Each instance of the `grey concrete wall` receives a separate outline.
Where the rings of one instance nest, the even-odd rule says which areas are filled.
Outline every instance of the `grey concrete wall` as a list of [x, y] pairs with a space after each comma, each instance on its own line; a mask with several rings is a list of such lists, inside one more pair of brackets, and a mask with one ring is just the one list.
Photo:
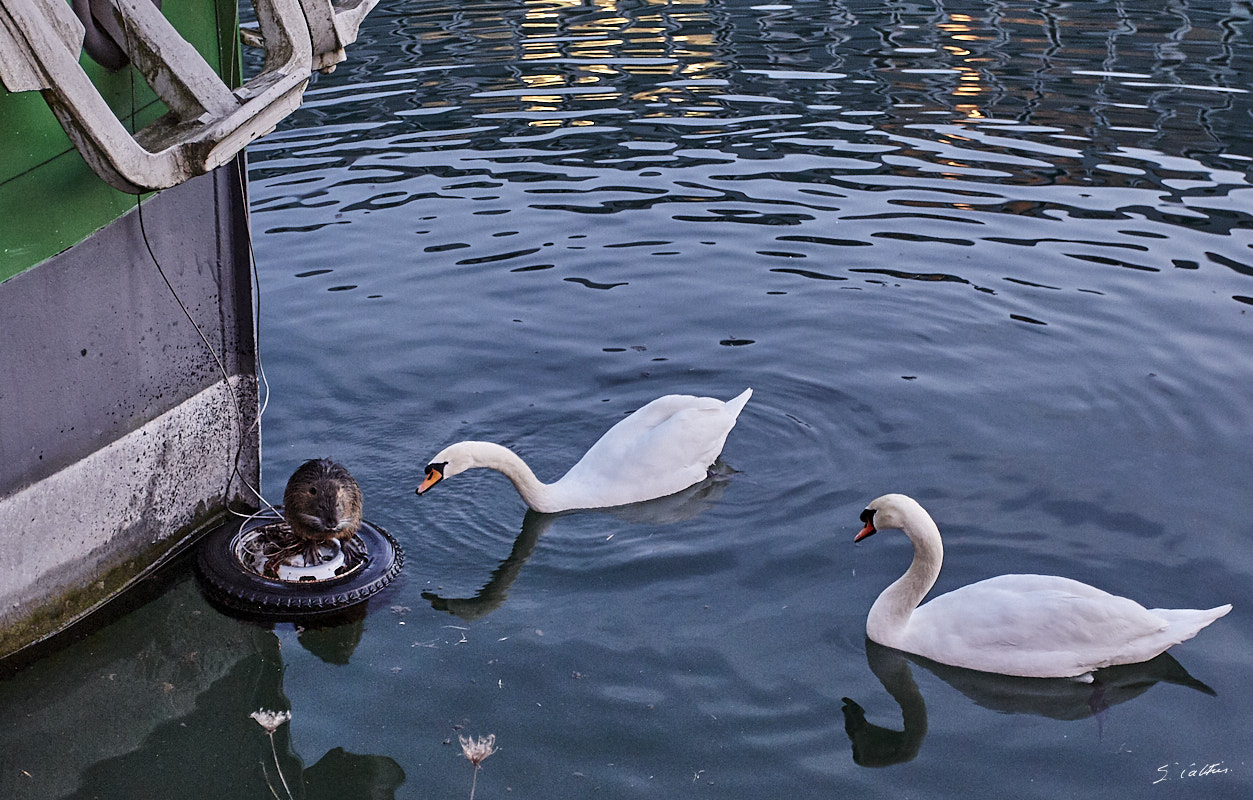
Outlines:
[[[246, 229], [246, 189], [241, 183], [242, 160], [153, 197], [136, 210], [67, 251], [0, 284], [0, 656], [60, 628], [97, 606], [223, 510], [229, 498], [250, 506], [255, 500], [239, 477], [256, 486], [259, 476], [253, 297]], [[177, 293], [232, 378], [225, 382], [218, 363], [180, 307]], [[153, 254], [174, 289], [167, 287]]]

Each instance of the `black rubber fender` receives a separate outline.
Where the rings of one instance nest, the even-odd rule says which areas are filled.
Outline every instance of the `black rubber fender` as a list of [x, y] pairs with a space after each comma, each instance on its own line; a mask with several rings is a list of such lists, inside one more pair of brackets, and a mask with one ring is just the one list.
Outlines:
[[196, 562], [201, 584], [209, 599], [231, 610], [265, 616], [300, 617], [332, 613], [361, 603], [385, 588], [400, 573], [404, 560], [403, 550], [397, 541], [383, 529], [365, 521], [356, 533], [367, 554], [367, 562], [342, 576], [317, 581], [297, 582], [268, 578], [245, 567], [235, 555], [235, 545], [240, 536], [260, 526], [273, 523], [276, 517], [266, 514], [222, 525], [208, 533], [199, 543]]

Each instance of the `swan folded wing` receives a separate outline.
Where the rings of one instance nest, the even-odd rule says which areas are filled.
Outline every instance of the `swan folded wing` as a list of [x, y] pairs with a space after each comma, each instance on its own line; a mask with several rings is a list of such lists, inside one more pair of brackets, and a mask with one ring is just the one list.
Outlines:
[[643, 430], [653, 429], [664, 423], [678, 413], [688, 409], [718, 411], [725, 407], [723, 401], [710, 397], [702, 397], [690, 395], [665, 395], [649, 402], [618, 423], [614, 427], [618, 427], [629, 421]]
[[703, 470], [716, 459], [734, 420], [722, 413], [722, 403], [716, 399], [674, 395], [658, 398], [615, 425], [569, 470], [566, 477], [577, 477], [581, 480], [596, 479], [618, 480], [625, 474], [642, 477], [648, 474], [668, 474], [692, 468], [694, 464]]
[[919, 653], [939, 661], [991, 672], [1038, 677], [1069, 677], [1114, 664], [1135, 663], [1154, 657], [1175, 642], [1168, 633], [1169, 621], [1127, 598], [1116, 596], [1079, 582], [1053, 576], [1005, 575], [963, 587], [919, 607], [910, 622], [910, 634], [919, 634], [917, 645], [932, 651]]
[[717, 399], [672, 394], [653, 401], [615, 425], [558, 482], [578, 493], [597, 495], [600, 505], [617, 505], [674, 494], [704, 479], [708, 468], [716, 459], [735, 420]]
[[[687, 395], [666, 395], [653, 400], [618, 423], [613, 428], [629, 423], [638, 431], [654, 430], [664, 426], [692, 426], [692, 433], [687, 435], [699, 438], [725, 440], [726, 435], [734, 425], [739, 414], [752, 394], [752, 389], [747, 389], [735, 398], [725, 402], [716, 398]], [[719, 443], [718, 452], [722, 449]]]

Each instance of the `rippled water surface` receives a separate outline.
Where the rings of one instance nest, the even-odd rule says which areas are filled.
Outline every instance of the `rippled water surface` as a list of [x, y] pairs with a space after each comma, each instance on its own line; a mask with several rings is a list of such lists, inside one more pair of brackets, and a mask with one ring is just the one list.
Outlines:
[[[1247, 2], [951, 2], [383, 2], [338, 70], [313, 82], [302, 109], [250, 150], [263, 357], [271, 393], [263, 424], [265, 494], [277, 503], [287, 476], [306, 457], [334, 456], [361, 480], [368, 518], [397, 536], [409, 556], [403, 575], [354, 623], [324, 630], [244, 625], [207, 606], [185, 568], [163, 595], [101, 631], [0, 683], [2, 796], [268, 798], [279, 786], [267, 736], [247, 715], [259, 707], [291, 709], [274, 740], [296, 797], [467, 797], [473, 775], [456, 737], [495, 734], [498, 750], [477, 773], [477, 798], [618, 797], [1248, 797], [1253, 790], [1253, 702], [1248, 693], [1253, 626], [1253, 371], [1252, 10]], [[994, 680], [913, 662], [865, 643], [865, 612], [910, 560], [907, 540], [892, 532], [853, 546], [863, 505], [889, 490], [916, 496], [945, 531], [948, 556], [937, 592], [1006, 571], [1064, 574], [1159, 607], [1235, 606], [1235, 611], [1161, 661], [1088, 687]], [[620, 416], [667, 392], [731, 397], [750, 385], [755, 393], [723, 451], [730, 474], [687, 496], [621, 513], [531, 514], [496, 473], [457, 475], [420, 499], [413, 494], [427, 459], [449, 442], [473, 437], [506, 443], [552, 480]]]

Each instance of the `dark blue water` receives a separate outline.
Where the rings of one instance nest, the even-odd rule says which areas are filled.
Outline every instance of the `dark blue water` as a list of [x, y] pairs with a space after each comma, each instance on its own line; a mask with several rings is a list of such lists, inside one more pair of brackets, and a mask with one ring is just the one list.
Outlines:
[[[476, 797], [1247, 797], [1253, 789], [1249, 683], [1253, 598], [1253, 190], [1252, 13], [1248, 3], [591, 3], [389, 2], [372, 12], [347, 63], [311, 85], [304, 108], [250, 151], [263, 358], [271, 394], [263, 422], [264, 494], [277, 503], [287, 476], [306, 457], [334, 456], [363, 483], [367, 517], [403, 542], [406, 570], [358, 622], [323, 631], [247, 626], [208, 607], [185, 570], [162, 596], [98, 633], [0, 683], [0, 796], [264, 798], [283, 794], [266, 735], [247, 715], [260, 707], [292, 710], [275, 737], [279, 761], [296, 797], [468, 797], [473, 772], [456, 737], [494, 734], [500, 751], [481, 764]], [[852, 545], [864, 503], [890, 490], [911, 493], [937, 518], [949, 551], [937, 592], [1006, 571], [1064, 574], [1154, 606], [1207, 607], [1230, 601], [1236, 610], [1160, 662], [1089, 688], [981, 680], [867, 648], [863, 620], [876, 595], [908, 565], [908, 542], [893, 533]], [[500, 475], [467, 473], [414, 497], [427, 458], [456, 439], [492, 439], [518, 450], [544, 479], [557, 478], [614, 420], [671, 391], [730, 397], [750, 385], [755, 393], [723, 453], [734, 475], [676, 503], [614, 513], [532, 516]], [[844, 697], [857, 702], [871, 727], [846, 734]]]

